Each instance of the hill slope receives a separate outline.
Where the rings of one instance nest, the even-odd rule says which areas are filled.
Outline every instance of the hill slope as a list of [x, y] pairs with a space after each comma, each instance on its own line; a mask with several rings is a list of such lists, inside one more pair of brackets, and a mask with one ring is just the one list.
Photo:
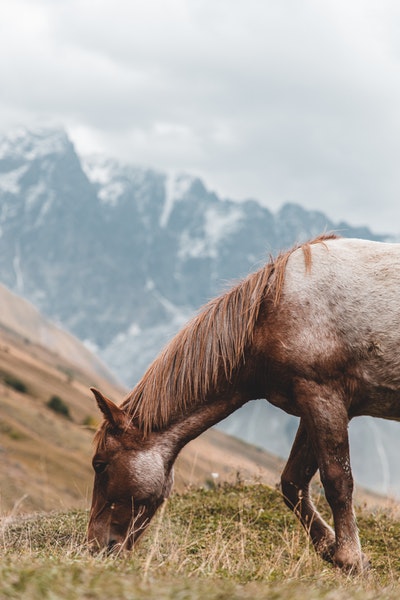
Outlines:
[[[83, 506], [87, 504], [91, 474], [90, 462], [92, 433], [83, 424], [97, 416], [95, 404], [88, 391], [90, 385], [97, 385], [114, 394], [117, 389], [108, 381], [95, 373], [81, 369], [76, 365], [38, 345], [9, 331], [0, 330], [0, 449], [2, 464], [0, 475], [0, 512], [18, 508], [19, 511], [46, 510], [58, 507]], [[50, 409], [47, 404], [55, 395], [70, 412], [70, 419]]]
[[12, 332], [23, 339], [39, 345], [53, 353], [60, 356], [60, 358], [77, 366], [84, 371], [95, 373], [115, 384], [118, 382], [102, 361], [89, 350], [75, 337], [46, 318], [29, 302], [0, 284], [0, 326], [3, 330]]
[[90, 556], [84, 545], [87, 514], [81, 511], [48, 515], [25, 519], [7, 520], [1, 528], [2, 558], [0, 569], [0, 596], [6, 598], [28, 597], [32, 600], [98, 598], [169, 600], [188, 598], [192, 600], [265, 600], [270, 597], [279, 600], [296, 600], [301, 597], [316, 600], [372, 600], [378, 597], [393, 600], [399, 598], [400, 548], [400, 521], [387, 513], [357, 512], [364, 552], [369, 554], [373, 567], [368, 577], [350, 578], [323, 562], [309, 546], [305, 533], [293, 515], [286, 509], [278, 492], [261, 485], [252, 486], [236, 485], [218, 487], [211, 490], [193, 490], [183, 495], [173, 495], [134, 553], [119, 557]]

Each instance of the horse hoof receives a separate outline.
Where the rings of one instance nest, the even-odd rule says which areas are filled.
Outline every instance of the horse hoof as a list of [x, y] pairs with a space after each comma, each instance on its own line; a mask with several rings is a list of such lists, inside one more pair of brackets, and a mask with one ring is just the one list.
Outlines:
[[333, 560], [334, 565], [338, 568], [343, 572], [349, 575], [353, 576], [360, 575], [367, 572], [370, 568], [370, 562], [368, 558], [362, 553], [360, 557], [360, 560], [356, 562], [347, 560], [336, 555]]

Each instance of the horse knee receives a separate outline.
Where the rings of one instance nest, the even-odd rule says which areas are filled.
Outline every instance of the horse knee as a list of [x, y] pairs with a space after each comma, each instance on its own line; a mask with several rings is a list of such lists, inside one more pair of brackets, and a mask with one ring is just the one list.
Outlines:
[[331, 507], [347, 506], [352, 499], [354, 485], [350, 467], [344, 468], [338, 464], [333, 464], [323, 470], [321, 474], [321, 479], [325, 492], [326, 498]]

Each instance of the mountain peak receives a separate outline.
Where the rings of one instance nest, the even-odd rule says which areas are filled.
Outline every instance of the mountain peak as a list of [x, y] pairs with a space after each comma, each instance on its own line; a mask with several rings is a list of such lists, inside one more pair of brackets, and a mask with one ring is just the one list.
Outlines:
[[32, 128], [20, 127], [0, 137], [0, 159], [9, 158], [18, 158], [30, 161], [43, 158], [48, 155], [53, 154], [60, 154], [64, 153], [66, 149], [72, 145], [65, 131], [57, 128], [44, 127]]
[[[144, 189], [151, 179], [163, 177], [160, 173], [152, 169], [131, 164], [101, 155], [94, 154], [81, 157], [81, 166], [87, 178], [97, 188], [97, 196], [101, 204], [116, 207], [124, 195], [131, 193], [135, 190]], [[139, 202], [138, 196], [135, 201]]]

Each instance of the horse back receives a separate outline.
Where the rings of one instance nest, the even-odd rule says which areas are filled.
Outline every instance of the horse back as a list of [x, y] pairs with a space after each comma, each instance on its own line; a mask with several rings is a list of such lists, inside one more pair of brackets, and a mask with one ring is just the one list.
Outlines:
[[385, 395], [387, 399], [389, 417], [400, 405], [400, 244], [390, 244], [354, 239], [332, 239], [309, 247], [310, 256], [306, 257], [301, 247], [292, 253], [287, 263], [284, 282], [278, 306], [266, 300], [255, 336], [257, 349], [269, 356], [270, 392], [286, 398], [296, 379], [331, 382], [344, 390], [354, 390], [355, 402], [363, 405], [362, 411], [372, 414], [373, 410], [366, 405]]

